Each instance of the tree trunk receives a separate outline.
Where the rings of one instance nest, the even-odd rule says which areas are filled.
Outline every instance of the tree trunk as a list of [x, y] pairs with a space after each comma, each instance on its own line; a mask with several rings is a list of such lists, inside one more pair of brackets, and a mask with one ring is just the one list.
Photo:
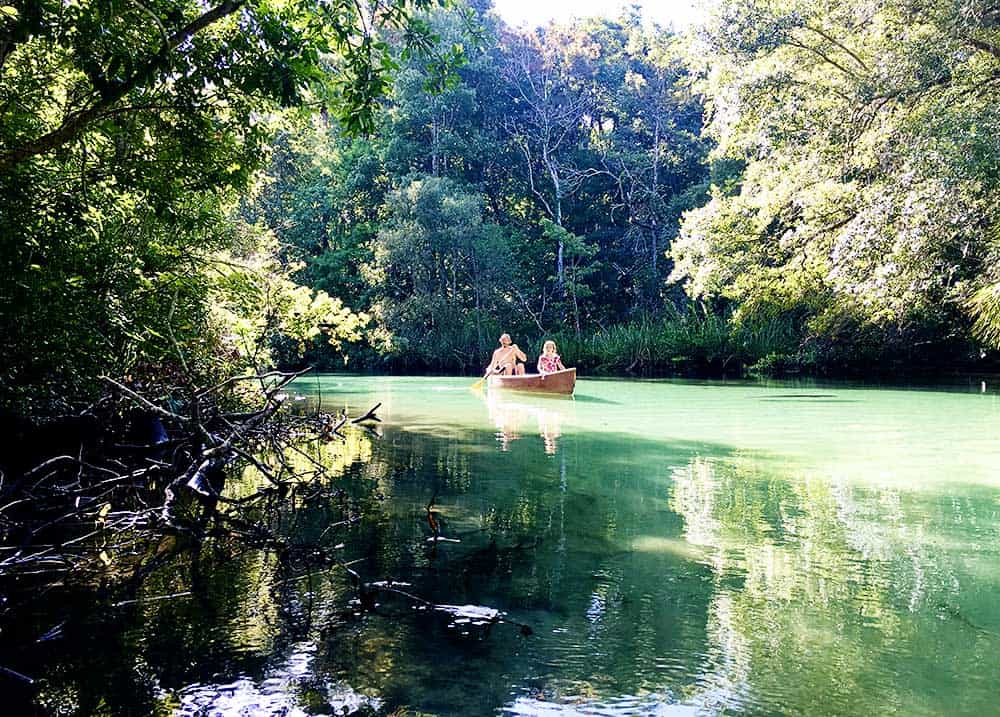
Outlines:
[[579, 338], [580, 332], [579, 308], [577, 298], [575, 275], [574, 271], [574, 278], [572, 294], [573, 315], [573, 319], [575, 335]]
[[655, 218], [652, 220], [652, 228], [650, 233], [651, 259], [651, 267], [654, 278], [656, 277], [658, 268], [657, 266], [658, 250], [658, 229]]
[[[546, 164], [553, 184], [555, 197], [554, 205], [555, 215], [554, 219], [557, 226], [563, 228], [563, 222], [561, 202], [562, 196], [562, 187], [557, 168], [553, 166], [546, 155]], [[556, 264], [557, 278], [557, 285], [561, 296], [565, 297], [565, 289], [564, 244], [560, 235], [557, 245], [557, 260]]]
[[654, 132], [653, 175], [652, 190], [653, 210], [651, 240], [651, 263], [654, 279], [657, 274], [657, 237], [658, 231], [655, 214], [658, 203], [658, 170], [660, 151], [660, 119], [658, 114], [655, 124]]
[[431, 157], [432, 161], [432, 175], [436, 177], [439, 176], [438, 159], [438, 151], [439, 129], [436, 115], [431, 123], [431, 134], [432, 144], [431, 142], [432, 153]]

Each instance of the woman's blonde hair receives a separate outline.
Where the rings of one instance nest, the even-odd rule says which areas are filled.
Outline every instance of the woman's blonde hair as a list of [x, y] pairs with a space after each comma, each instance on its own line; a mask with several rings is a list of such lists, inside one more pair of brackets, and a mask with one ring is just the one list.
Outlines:
[[552, 340], [546, 340], [543, 344], [542, 350], [544, 352], [547, 346], [552, 345], [554, 351], [557, 350], [557, 346], [555, 342]]

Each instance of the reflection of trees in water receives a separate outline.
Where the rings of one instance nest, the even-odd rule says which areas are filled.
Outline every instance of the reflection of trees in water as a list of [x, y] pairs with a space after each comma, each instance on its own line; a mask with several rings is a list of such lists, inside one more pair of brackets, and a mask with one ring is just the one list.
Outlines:
[[[367, 472], [372, 477], [379, 477], [378, 465], [371, 462], [373, 437], [363, 430], [353, 430], [346, 433], [344, 440], [315, 440], [303, 443], [284, 453], [279, 460], [274, 451], [262, 451], [258, 457], [266, 464], [275, 467], [275, 472], [294, 473], [300, 481], [308, 481], [319, 476], [318, 466], [322, 466], [324, 479], [340, 477], [357, 465], [373, 468]], [[271, 484], [253, 465], [248, 465], [244, 470], [240, 481], [230, 481], [226, 489], [226, 496], [236, 499], [251, 495], [261, 488]]]
[[[706, 563], [712, 567], [714, 592], [709, 611], [710, 661], [716, 671], [715, 682], [728, 684], [734, 700], [752, 699], [795, 705], [827, 714], [857, 714], [882, 709], [913, 715], [934, 705], [928, 713], [946, 713], [958, 703], [973, 712], [986, 708], [989, 690], [969, 690], [965, 676], [983, 669], [983, 655], [1000, 647], [1000, 633], [971, 629], [952, 617], [943, 620], [942, 606], [969, 605], [954, 610], [985, 615], [996, 626], [1000, 620], [996, 606], [959, 589], [974, 577], [955, 553], [938, 549], [960, 526], [984, 520], [997, 527], [997, 519], [982, 513], [983, 503], [954, 506], [938, 497], [914, 492], [833, 484], [821, 479], [788, 480], [749, 460], [736, 462], [696, 459], [674, 471], [669, 507], [685, 518], [685, 539], [706, 549]], [[914, 688], [907, 676], [929, 669], [935, 676], [923, 691]], [[940, 664], [941, 644], [947, 644], [948, 668], [935, 672]], [[989, 669], [998, 678], [995, 659]]]
[[[350, 594], [339, 575], [301, 574], [301, 565], [277, 557], [275, 551], [249, 550], [242, 541], [228, 542], [224, 533], [197, 550], [188, 534], [168, 535], [143, 558], [146, 563], [160, 566], [135, 582], [135, 598], [111, 606], [83, 590], [79, 598], [50, 591], [39, 614], [68, 615], [73, 628], [58, 633], [46, 663], [32, 672], [46, 677], [38, 683], [37, 702], [54, 714], [101, 714], [112, 711], [152, 714], [158, 693], [209, 680], [218, 675], [263, 676], [272, 655], [281, 655], [290, 640], [310, 635], [316, 638], [318, 626], [328, 621], [329, 609]], [[320, 483], [357, 470], [372, 456], [372, 440], [365, 432], [349, 432], [345, 441], [307, 443], [283, 456], [287, 469], [303, 476], [306, 482], [283, 509], [274, 511], [275, 530], [301, 541], [315, 540], [334, 520], [342, 519], [341, 507], [310, 502], [310, 466], [316, 461], [328, 468], [327, 478], [314, 477], [317, 494], [330, 495]], [[246, 470], [239, 480], [228, 480], [225, 496], [233, 501], [255, 494], [267, 480], [255, 470]], [[377, 492], [378, 467], [365, 465], [367, 495]], [[261, 452], [262, 462], [278, 465], [275, 455]], [[52, 625], [24, 626], [38, 635]], [[172, 704], [175, 698], [168, 694], [160, 707]], [[326, 603], [315, 600], [317, 594], [326, 595]], [[96, 632], [102, 639], [84, 639]], [[364, 490], [353, 497], [364, 498]]]
[[[368, 568], [376, 574], [413, 580], [413, 590], [433, 601], [492, 605], [531, 625], [539, 637], [525, 640], [511, 631], [494, 631], [487, 641], [460, 640], [431, 619], [399, 623], [370, 621], [365, 634], [385, 635], [404, 670], [383, 680], [382, 687], [432, 701], [415, 703], [432, 712], [435, 699], [448, 704], [447, 686], [437, 695], [438, 684], [468, 689], [470, 679], [482, 681], [484, 674], [510, 677], [472, 686], [485, 714], [508, 701], [510, 684], [535, 684], [535, 697], [634, 692], [671, 686], [679, 694], [687, 679], [680, 666], [703, 649], [706, 602], [702, 579], [706, 570], [671, 553], [630, 550], [633, 536], [673, 528], [657, 518], [665, 512], [665, 496], [650, 500], [650, 481], [665, 458], [662, 445], [651, 449], [649, 458], [628, 466], [607, 460], [621, 452], [620, 437], [570, 436], [560, 451], [560, 461], [552, 462], [527, 442], [512, 444], [506, 454], [463, 451], [468, 460], [457, 465], [446, 458], [454, 448], [446, 442], [398, 436], [384, 458], [392, 463], [434, 468], [423, 475], [408, 473], [405, 486], [397, 482], [393, 512], [370, 539], [379, 563]], [[429, 560], [428, 529], [420, 517], [432, 492], [440, 488], [433, 505], [442, 517], [442, 533], [463, 542], [436, 546]], [[369, 665], [351, 663], [349, 682], [372, 680]], [[672, 674], [664, 674], [664, 654], [680, 652]], [[471, 472], [473, 483], [467, 489], [451, 474]], [[403, 546], [403, 551], [384, 549], [390, 545]], [[525, 662], [525, 651], [537, 662]], [[433, 678], [434, 690], [424, 684]]]
[[[986, 714], [985, 695], [996, 680], [995, 656], [1000, 619], [994, 606], [995, 563], [980, 557], [981, 543], [997, 530], [994, 496], [938, 497], [790, 479], [764, 460], [613, 435], [569, 433], [561, 438], [557, 460], [545, 456], [536, 439], [512, 442], [505, 453], [498, 452], [485, 431], [440, 438], [395, 431], [381, 441], [362, 436], [346, 453], [310, 454], [343, 466], [342, 489], [369, 517], [339, 532], [324, 533], [339, 507], [303, 499], [280, 517], [288, 541], [337, 540], [364, 580], [403, 580], [409, 592], [436, 603], [492, 606], [535, 629], [529, 638], [509, 624], [466, 634], [448, 616], [417, 610], [401, 595], [380, 594], [376, 614], [361, 614], [342, 571], [290, 566], [266, 551], [237, 556], [209, 551], [196, 568], [185, 556], [150, 578], [145, 595], [193, 591], [191, 597], [130, 607], [131, 632], [98, 648], [92, 666], [65, 680], [101, 693], [153, 690], [137, 672], [112, 671], [123, 653], [169, 691], [198, 682], [207, 688], [246, 675], [251, 698], [269, 680], [283, 680], [295, 654], [308, 652], [310, 680], [290, 680], [300, 705], [324, 695], [329, 685], [349, 685], [358, 694], [380, 697], [387, 711], [404, 704], [432, 713], [488, 714], [518, 698], [540, 707], [558, 700], [600, 701], [611, 696], [652, 694], [655, 702], [684, 701], [712, 710], [751, 713], [949, 713], [949, 704]], [[442, 534], [459, 542], [430, 544], [429, 503]], [[898, 676], [907, 671], [927, 673], [936, 693]]]

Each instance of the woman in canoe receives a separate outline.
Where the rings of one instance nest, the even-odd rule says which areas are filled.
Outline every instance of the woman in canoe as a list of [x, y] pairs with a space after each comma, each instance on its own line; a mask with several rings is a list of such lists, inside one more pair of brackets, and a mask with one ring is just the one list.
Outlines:
[[539, 374], [545, 374], [567, 369], [561, 361], [561, 357], [556, 353], [557, 349], [555, 342], [551, 340], [546, 340], [543, 345], [543, 351], [538, 360], [537, 369]]

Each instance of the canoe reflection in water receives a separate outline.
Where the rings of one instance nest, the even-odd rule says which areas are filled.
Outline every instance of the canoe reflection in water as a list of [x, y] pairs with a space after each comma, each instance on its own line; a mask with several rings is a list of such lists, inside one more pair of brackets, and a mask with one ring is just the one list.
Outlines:
[[561, 435], [561, 425], [573, 407], [572, 398], [540, 397], [536, 398], [519, 396], [513, 401], [509, 395], [499, 395], [495, 392], [491, 392], [485, 397], [490, 418], [497, 430], [496, 437], [502, 451], [508, 451], [512, 441], [520, 439], [525, 432], [533, 433], [537, 431], [542, 440], [545, 453], [549, 455], [555, 455], [557, 451], [557, 442]]

